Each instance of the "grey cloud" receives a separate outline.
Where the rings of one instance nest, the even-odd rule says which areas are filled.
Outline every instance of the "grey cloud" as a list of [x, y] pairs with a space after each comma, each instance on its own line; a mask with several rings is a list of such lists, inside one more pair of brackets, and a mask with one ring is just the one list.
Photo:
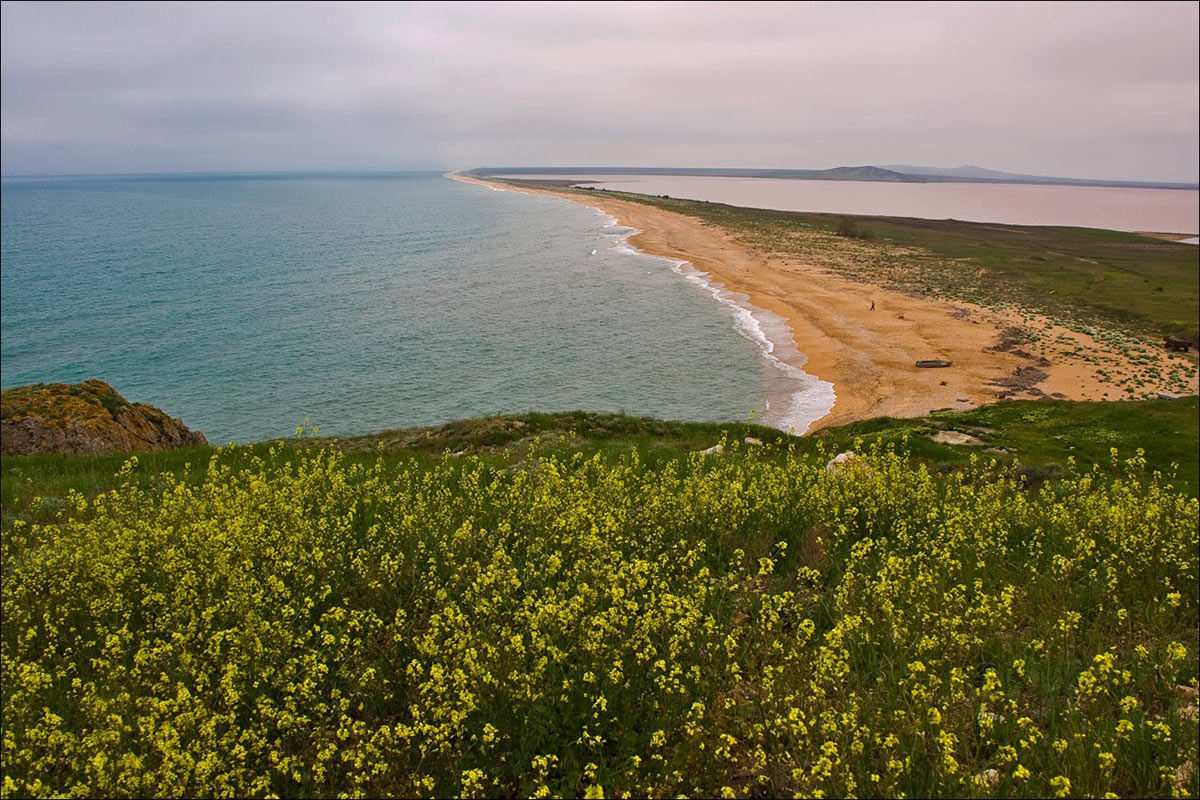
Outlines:
[[978, 163], [1000, 169], [1093, 177], [1195, 181], [1198, 174], [1200, 21], [1195, 3], [1018, 4], [488, 3], [398, 4], [3, 4], [0, 146], [4, 173], [192, 170], [461, 168], [483, 164], [621, 164], [818, 167], [866, 163]]

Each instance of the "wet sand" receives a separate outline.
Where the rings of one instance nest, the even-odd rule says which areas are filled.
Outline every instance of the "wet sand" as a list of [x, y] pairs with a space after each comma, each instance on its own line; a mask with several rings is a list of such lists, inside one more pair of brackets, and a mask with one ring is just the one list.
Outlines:
[[[1030, 399], [1044, 395], [1081, 400], [1117, 399], [1119, 394], [1082, 355], [1111, 365], [1116, 352], [1092, 338], [1013, 311], [997, 311], [970, 304], [909, 295], [839, 276], [824, 268], [755, 249], [720, 228], [693, 217], [597, 193], [582, 197], [575, 193], [494, 183], [456, 174], [455, 179], [504, 189], [552, 195], [598, 209], [617, 219], [619, 224], [640, 230], [629, 242], [648, 254], [687, 261], [731, 290], [747, 295], [751, 304], [781, 315], [788, 323], [801, 355], [794, 365], [834, 385], [837, 399], [832, 412], [814, 424], [810, 430], [880, 416], [920, 416], [941, 408], [965, 409], [1007, 397]], [[1037, 352], [1004, 340], [1005, 329], [1033, 323], [1044, 336]], [[949, 368], [917, 368], [915, 363], [928, 358], [953, 362]]]

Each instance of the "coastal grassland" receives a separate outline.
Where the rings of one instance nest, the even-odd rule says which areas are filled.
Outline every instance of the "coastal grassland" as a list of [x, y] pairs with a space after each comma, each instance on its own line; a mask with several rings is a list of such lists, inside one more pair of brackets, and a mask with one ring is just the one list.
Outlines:
[[[234, 465], [277, 451], [278, 457], [294, 461], [314, 445], [336, 445], [351, 463], [369, 466], [379, 459], [390, 465], [403, 460], [431, 467], [448, 454], [457, 459], [471, 455], [496, 468], [509, 468], [536, 457], [621, 457], [635, 452], [642, 463], [653, 469], [725, 441], [759, 440], [764, 446], [763, 457], [782, 457], [788, 453], [819, 460], [862, 445], [895, 444], [913, 461], [938, 473], [960, 469], [973, 459], [994, 462], [1033, 478], [1063, 476], [1073, 460], [1080, 471], [1113, 471], [1112, 448], [1129, 457], [1142, 449], [1148, 472], [1160, 472], [1172, 485], [1195, 497], [1200, 483], [1200, 400], [1194, 396], [1181, 399], [1119, 402], [1011, 401], [960, 412], [944, 412], [917, 418], [880, 418], [824, 429], [800, 439], [753, 423], [694, 423], [585, 412], [536, 413], [475, 418], [424, 428], [395, 430], [337, 439], [311, 436], [274, 443], [249, 444], [226, 450], [225, 458]], [[137, 472], [119, 475], [128, 453], [5, 455], [0, 480], [0, 507], [6, 521], [15, 514], [48, 522], [63, 508], [71, 491], [90, 497], [129, 481], [151, 489], [170, 475], [172, 480], [195, 484], [203, 480], [213, 447], [190, 447], [140, 453]], [[968, 433], [984, 443], [979, 446], [950, 445], [928, 438], [942, 430]]]
[[[692, 423], [586, 412], [534, 413], [465, 419], [433, 427], [385, 431], [374, 434], [333, 439], [305, 433], [300, 438], [264, 443], [252, 443], [223, 450], [223, 459], [235, 467], [263, 458], [274, 451], [278, 459], [296, 462], [314, 447], [330, 445], [344, 452], [347, 462], [366, 467], [381, 461], [390, 468], [401, 462], [430, 468], [449, 455], [454, 463], [462, 463], [461, 456], [470, 455], [493, 467], [508, 468], [534, 457], [565, 457], [602, 455], [609, 458], [636, 452], [642, 463], [653, 467], [714, 445], [725, 436], [740, 440], [750, 435], [769, 445], [800, 441], [776, 429], [745, 423]], [[6, 522], [16, 514], [27, 520], [51, 520], [64, 508], [71, 492], [90, 497], [128, 482], [150, 490], [168, 480], [198, 485], [206, 476], [209, 458], [217, 451], [211, 447], [187, 447], [138, 453], [138, 469], [130, 474], [121, 471], [130, 453], [5, 455], [0, 480], [0, 505]]]
[[[977, 303], [984, 306], [1017, 305], [1053, 319], [1155, 336], [1174, 335], [1200, 342], [1200, 254], [1197, 247], [1131, 233], [1077, 227], [1008, 225], [945, 220], [778, 211], [605, 190], [603, 194], [693, 216], [725, 229], [763, 252], [798, 258], [857, 279], [888, 287]], [[585, 196], [599, 192], [554, 184], [545, 187]]]
[[[959, 468], [974, 460], [995, 460], [1036, 481], [1065, 474], [1072, 461], [1082, 470], [1113, 468], [1112, 450], [1129, 455], [1143, 450], [1148, 469], [1181, 491], [1196, 496], [1200, 482], [1200, 398], [1194, 396], [1180, 399], [1115, 402], [1025, 401], [997, 403], [962, 412], [937, 413], [921, 418], [878, 418], [816, 432], [810, 439], [843, 448], [858, 439], [868, 444], [905, 442], [908, 454], [939, 472]], [[941, 431], [959, 432], [981, 440], [978, 446], [942, 444], [927, 438]]]
[[[748, 426], [691, 425], [602, 415], [570, 414], [495, 418], [332, 443], [318, 440], [128, 456], [4, 457], [2, 565], [3, 795], [454, 796], [1092, 796], [1194, 796], [1197, 792], [1198, 503], [1194, 496], [1166, 486], [1141, 457], [1102, 461], [1033, 486], [1014, 469], [969, 464], [937, 475], [926, 466], [945, 455], [917, 429], [884, 441], [889, 422], [800, 440]], [[1014, 453], [1062, 454], [1033, 431], [1088, 431], [1084, 404], [1012, 403], [962, 414], [931, 416], [922, 424], [992, 426]], [[1192, 400], [1111, 405], [1162, 422], [1161, 438], [1197, 407]], [[46, 505], [26, 494], [66, 485], [77, 465], [95, 482]], [[861, 457], [832, 475], [824, 460], [848, 443]], [[1078, 428], [1034, 412], [1077, 406]], [[725, 449], [709, 456], [688, 451], [711, 445], [724, 428]]]

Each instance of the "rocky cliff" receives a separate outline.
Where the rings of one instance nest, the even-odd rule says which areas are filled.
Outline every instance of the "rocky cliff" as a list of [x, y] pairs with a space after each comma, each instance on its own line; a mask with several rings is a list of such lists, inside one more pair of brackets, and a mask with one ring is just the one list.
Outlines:
[[151, 405], [129, 402], [103, 381], [93, 379], [77, 384], [37, 384], [0, 391], [0, 450], [5, 454], [22, 454], [48, 452], [71, 453], [89, 453], [136, 450], [162, 450], [176, 447], [208, 444], [205, 437]]

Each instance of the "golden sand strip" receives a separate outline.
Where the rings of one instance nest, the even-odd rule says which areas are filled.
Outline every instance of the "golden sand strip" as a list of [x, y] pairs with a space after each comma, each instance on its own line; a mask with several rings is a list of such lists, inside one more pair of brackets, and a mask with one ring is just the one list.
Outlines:
[[[1116, 399], [1115, 388], [1096, 373], [1097, 366], [1079, 357], [1085, 353], [1108, 364], [1114, 355], [1100, 342], [1042, 319], [1035, 322], [1045, 341], [1058, 341], [1052, 352], [1025, 353], [992, 350], [1007, 327], [1031, 322], [1014, 312], [906, 294], [837, 276], [826, 269], [755, 249], [718, 227], [697, 218], [596, 192], [582, 198], [576, 193], [495, 183], [458, 174], [449, 177], [494, 188], [551, 195], [595, 208], [640, 231], [629, 241], [647, 254], [685, 260], [734, 291], [747, 295], [751, 304], [781, 315], [790, 325], [797, 347], [808, 359], [793, 365], [834, 384], [837, 400], [831, 413], [814, 424], [810, 430], [880, 416], [919, 416], [943, 408], [965, 409], [999, 399], [1005, 389], [996, 382], [1010, 380], [1018, 370], [1036, 369], [1047, 374], [1031, 393], [1018, 388], [1016, 396], [1052, 396], [1083, 400]], [[917, 360], [946, 359], [953, 366], [940, 369], [917, 368]]]

